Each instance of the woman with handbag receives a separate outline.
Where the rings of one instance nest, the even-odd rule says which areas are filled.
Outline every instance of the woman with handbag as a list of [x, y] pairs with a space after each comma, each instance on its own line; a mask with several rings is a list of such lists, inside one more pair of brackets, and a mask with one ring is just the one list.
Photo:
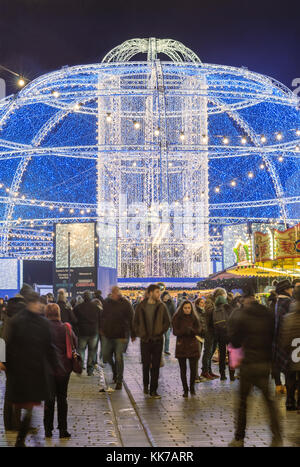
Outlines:
[[185, 299], [181, 304], [178, 310], [173, 317], [172, 323], [173, 333], [176, 337], [177, 335], [175, 356], [178, 360], [180, 368], [182, 384], [184, 392], [183, 397], [188, 397], [187, 370], [187, 359], [189, 360], [190, 370], [190, 393], [195, 396], [195, 383], [198, 361], [200, 357], [199, 344], [198, 339], [202, 332], [199, 320], [194, 310], [191, 302]]
[[69, 323], [62, 324], [61, 320], [60, 309], [57, 304], [52, 303], [47, 305], [46, 310], [46, 316], [50, 321], [53, 340], [58, 352], [63, 369], [58, 368], [54, 375], [55, 385], [55, 395], [51, 400], [45, 401], [44, 414], [44, 419], [45, 437], [52, 437], [53, 423], [54, 417], [55, 399], [57, 399], [58, 422], [59, 434], [59, 438], [68, 438], [71, 436], [67, 430], [67, 413], [68, 411], [67, 396], [68, 385], [71, 373], [73, 369], [73, 348], [77, 346], [77, 339]]

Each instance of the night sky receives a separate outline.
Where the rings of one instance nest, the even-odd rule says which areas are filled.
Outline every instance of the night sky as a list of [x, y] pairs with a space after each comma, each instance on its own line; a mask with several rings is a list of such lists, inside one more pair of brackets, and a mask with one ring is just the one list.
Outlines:
[[[169, 2], [169, 0], [151, 1], [73, 0], [0, 0], [0, 63], [29, 78], [33, 79], [44, 73], [58, 69], [64, 65], [70, 65], [100, 62], [105, 54], [114, 47], [129, 38], [142, 37], [173, 38], [180, 41], [197, 53], [203, 62], [247, 67], [251, 70], [272, 76], [292, 89], [292, 80], [300, 76], [300, 2], [287, 0], [279, 2], [266, 0], [240, 1], [227, 0], [194, 1], [186, 0]], [[0, 70], [0, 76], [7, 81], [7, 94], [17, 92], [14, 77]]]

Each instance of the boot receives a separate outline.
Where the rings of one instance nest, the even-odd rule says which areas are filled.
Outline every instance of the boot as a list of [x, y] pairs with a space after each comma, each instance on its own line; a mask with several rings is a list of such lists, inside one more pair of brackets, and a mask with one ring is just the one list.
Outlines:
[[195, 395], [196, 394], [194, 385], [191, 385], [190, 387], [190, 391], [191, 395]]
[[20, 428], [16, 441], [15, 447], [26, 447], [25, 442], [25, 440], [29, 430], [31, 419], [31, 411], [27, 411], [24, 417], [24, 418], [21, 423]]

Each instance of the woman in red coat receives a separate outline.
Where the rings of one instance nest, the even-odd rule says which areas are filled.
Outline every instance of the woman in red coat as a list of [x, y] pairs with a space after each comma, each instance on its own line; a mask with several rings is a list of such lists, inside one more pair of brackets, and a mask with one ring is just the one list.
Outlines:
[[199, 320], [194, 311], [192, 303], [189, 301], [184, 301], [174, 316], [172, 321], [173, 333], [177, 338], [175, 356], [179, 362], [182, 383], [184, 392], [182, 397], [188, 397], [187, 370], [187, 359], [189, 360], [190, 370], [190, 392], [193, 396], [195, 393], [195, 382], [197, 367], [197, 363], [200, 356], [198, 340], [195, 338], [201, 334], [201, 328]]

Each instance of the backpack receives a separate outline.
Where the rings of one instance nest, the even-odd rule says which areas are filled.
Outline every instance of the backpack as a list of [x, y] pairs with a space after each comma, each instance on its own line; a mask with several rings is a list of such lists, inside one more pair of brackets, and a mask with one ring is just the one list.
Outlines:
[[229, 315], [228, 308], [227, 310], [228, 306], [223, 304], [218, 306], [213, 310], [213, 323], [216, 334], [219, 335], [227, 336], [228, 320]]

